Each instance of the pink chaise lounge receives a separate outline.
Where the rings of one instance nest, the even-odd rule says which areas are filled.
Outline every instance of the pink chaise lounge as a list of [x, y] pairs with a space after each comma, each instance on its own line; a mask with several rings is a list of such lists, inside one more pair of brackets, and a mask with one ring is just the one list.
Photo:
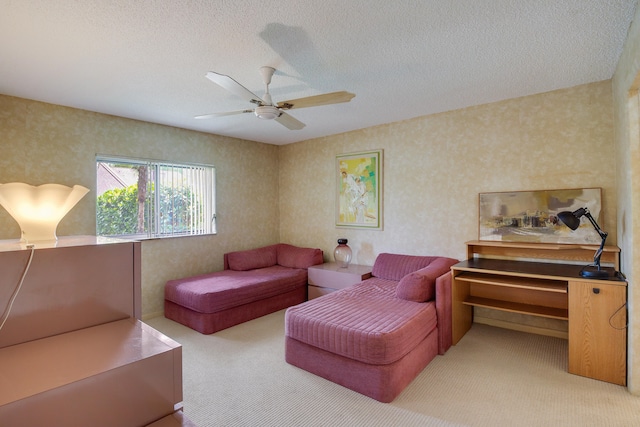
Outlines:
[[224, 271], [168, 281], [165, 286], [165, 317], [187, 326], [204, 334], [209, 334], [288, 307], [305, 301], [307, 296], [307, 267], [323, 263], [323, 253], [321, 249], [299, 247], [286, 244], [276, 244], [256, 249], [233, 252], [224, 255]]
[[459, 261], [450, 258], [385, 254], [380, 254], [374, 264], [371, 278], [349, 288], [288, 308], [285, 315], [285, 358], [288, 363], [382, 402], [391, 402], [427, 365], [438, 354], [444, 354], [452, 345], [451, 326], [451, 276], [450, 267]]

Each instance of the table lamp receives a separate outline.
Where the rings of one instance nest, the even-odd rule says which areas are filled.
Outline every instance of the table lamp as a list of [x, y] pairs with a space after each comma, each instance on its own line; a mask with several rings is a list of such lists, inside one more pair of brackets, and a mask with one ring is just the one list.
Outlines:
[[90, 189], [77, 185], [70, 187], [58, 184], [45, 184], [38, 186], [15, 182], [13, 183], [0, 184], [0, 203], [18, 223], [21, 229], [21, 242], [29, 244], [36, 242], [57, 242], [56, 229], [58, 224], [63, 218]]
[[600, 228], [588, 209], [586, 207], [575, 210], [574, 212], [566, 211], [560, 212], [557, 216], [562, 222], [572, 230], [576, 230], [580, 225], [580, 219], [583, 215], [589, 220], [601, 238], [601, 243], [594, 256], [594, 261], [592, 265], [585, 266], [580, 272], [580, 276], [591, 278], [607, 278], [611, 276], [610, 272], [606, 269], [601, 267], [600, 260], [608, 233], [604, 231]]

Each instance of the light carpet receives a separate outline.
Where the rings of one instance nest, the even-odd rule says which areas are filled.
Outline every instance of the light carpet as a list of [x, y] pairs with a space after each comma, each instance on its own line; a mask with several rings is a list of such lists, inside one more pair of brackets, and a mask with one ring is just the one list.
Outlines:
[[640, 426], [640, 397], [632, 395], [623, 387], [567, 373], [567, 344], [566, 340], [475, 324], [460, 342], [443, 356], [437, 356], [413, 382], [390, 404], [381, 403], [287, 364], [284, 360], [284, 310], [210, 335], [204, 335], [162, 317], [145, 320], [149, 324], [183, 345], [184, 413], [199, 426], [430, 426], [446, 427], [457, 426]]

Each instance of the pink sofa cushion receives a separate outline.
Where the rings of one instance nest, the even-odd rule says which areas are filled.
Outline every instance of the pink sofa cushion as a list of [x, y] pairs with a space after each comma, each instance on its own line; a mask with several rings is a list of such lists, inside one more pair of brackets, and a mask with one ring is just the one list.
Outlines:
[[443, 257], [437, 257], [430, 262], [429, 265], [415, 272], [405, 275], [400, 281], [396, 289], [396, 297], [406, 300], [418, 302], [424, 302], [429, 301], [435, 298], [435, 285], [436, 279], [450, 270], [451, 266], [457, 262], [457, 260]]
[[431, 302], [424, 304], [394, 298], [397, 282], [373, 277], [356, 285], [289, 308], [285, 315], [285, 335], [304, 343], [360, 362], [377, 365], [391, 364], [405, 356], [429, 335], [437, 326], [435, 303]]
[[169, 301], [200, 313], [213, 313], [261, 300], [307, 286], [307, 272], [303, 269], [294, 269], [276, 265], [260, 269], [241, 271], [228, 270], [192, 277], [167, 281], [165, 288], [165, 300]]
[[227, 253], [229, 268], [230, 270], [243, 271], [274, 266], [277, 262], [277, 245], [273, 245], [250, 250], [247, 250]]
[[396, 291], [396, 297], [409, 301], [420, 302], [425, 302], [433, 299], [435, 292], [434, 282], [430, 281], [428, 277], [417, 272], [413, 272], [403, 277], [398, 284]]
[[324, 263], [323, 262], [323, 253], [321, 249], [313, 248], [307, 248], [299, 247], [287, 244], [277, 244], [277, 264], [285, 267], [296, 268], [307, 268], [310, 266]]

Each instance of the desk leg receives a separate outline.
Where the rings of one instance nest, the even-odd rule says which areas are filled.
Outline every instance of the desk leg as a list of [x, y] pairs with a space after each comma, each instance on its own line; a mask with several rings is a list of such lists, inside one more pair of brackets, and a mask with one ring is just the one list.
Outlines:
[[455, 270], [452, 282], [452, 339], [453, 345], [456, 345], [471, 327], [473, 316], [473, 306], [462, 304], [469, 296], [470, 292], [470, 287], [469, 282], [458, 280], [456, 279]]

